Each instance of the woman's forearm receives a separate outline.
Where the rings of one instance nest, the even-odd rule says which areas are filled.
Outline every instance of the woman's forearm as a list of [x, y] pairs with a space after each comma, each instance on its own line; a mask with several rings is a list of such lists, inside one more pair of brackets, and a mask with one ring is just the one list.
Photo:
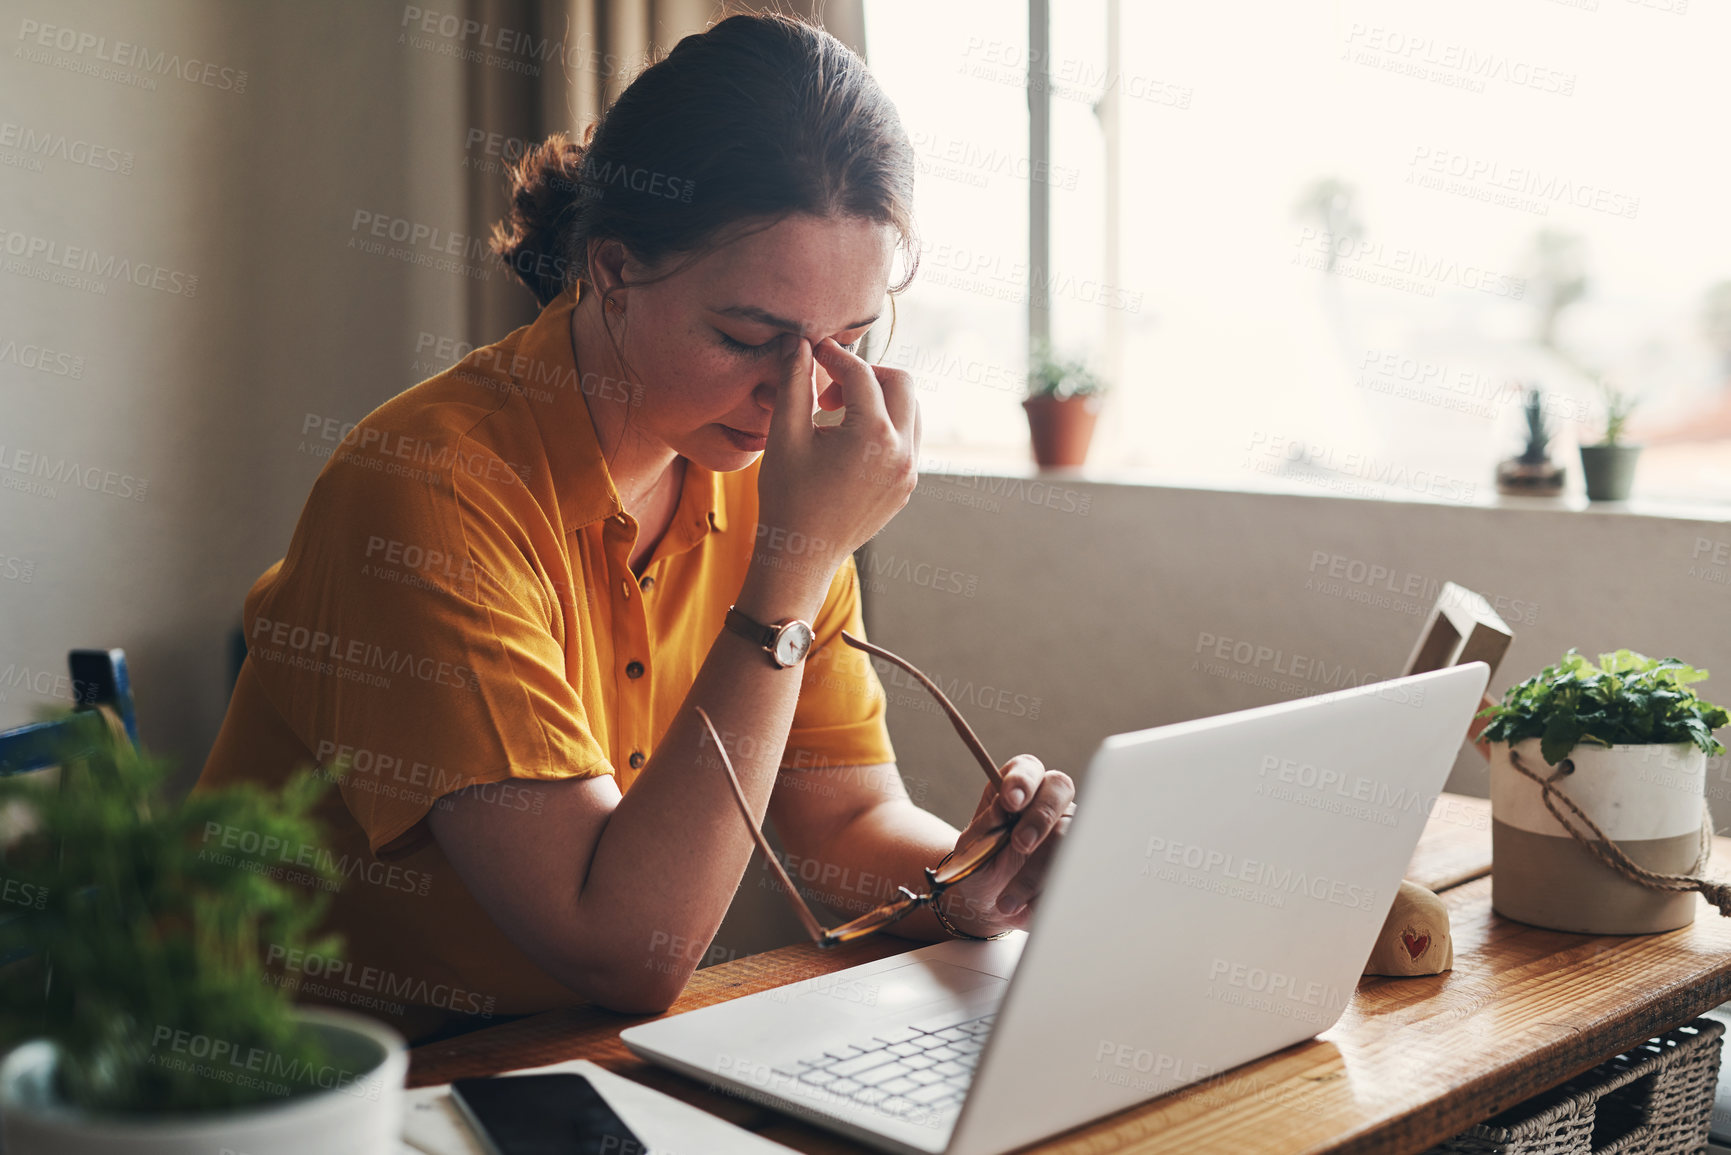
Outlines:
[[[754, 818], [762, 824], [794, 714], [805, 666], [778, 669], [758, 645], [724, 629], [711, 649], [679, 711], [659, 745], [607, 821], [585, 875], [578, 904], [582, 938], [604, 953], [589, 965], [633, 976], [649, 1004], [673, 1000], [695, 967], [701, 949], [673, 949], [676, 944], [708, 944], [739, 886], [753, 848], [714, 745], [693, 707], [703, 706], [721, 735]], [[756, 621], [812, 620], [823, 603], [831, 575], [814, 573], [810, 567], [756, 564], [735, 603]]]

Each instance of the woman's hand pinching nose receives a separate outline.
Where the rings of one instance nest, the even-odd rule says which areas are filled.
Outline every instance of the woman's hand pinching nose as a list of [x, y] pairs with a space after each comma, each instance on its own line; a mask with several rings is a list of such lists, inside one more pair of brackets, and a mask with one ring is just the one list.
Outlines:
[[[832, 380], [829, 385], [822, 390], [818, 397], [818, 404], [820, 409], [833, 412], [846, 408], [842, 389], [838, 382]], [[837, 351], [848, 352], [831, 338], [825, 338], [818, 346], [828, 345], [833, 346]]]

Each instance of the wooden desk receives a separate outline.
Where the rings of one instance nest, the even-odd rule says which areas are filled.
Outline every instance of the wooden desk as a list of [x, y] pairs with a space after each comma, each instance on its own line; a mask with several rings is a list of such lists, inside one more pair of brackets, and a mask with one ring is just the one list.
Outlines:
[[[1440, 891], [1450, 908], [1456, 967], [1445, 975], [1411, 979], [1363, 978], [1341, 1022], [1321, 1036], [1029, 1149], [1072, 1155], [1113, 1153], [1415, 1153], [1731, 998], [1731, 919], [1719, 919], [1703, 901], [1694, 926], [1660, 936], [1598, 937], [1543, 931], [1500, 918], [1490, 911], [1489, 803], [1444, 794], [1408, 869], [1408, 876]], [[409, 1083], [412, 1087], [583, 1056], [811, 1155], [856, 1155], [869, 1149], [653, 1067], [631, 1056], [616, 1035], [638, 1019], [573, 1007], [413, 1050]], [[917, 945], [882, 937], [824, 953], [802, 944], [698, 971], [673, 1009], [677, 1013], [911, 949]], [[1731, 839], [1716, 840], [1715, 862], [1731, 857]]]

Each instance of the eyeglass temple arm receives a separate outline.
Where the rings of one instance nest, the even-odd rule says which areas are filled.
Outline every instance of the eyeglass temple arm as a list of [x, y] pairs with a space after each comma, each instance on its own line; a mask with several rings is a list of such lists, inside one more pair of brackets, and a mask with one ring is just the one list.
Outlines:
[[817, 920], [773, 851], [753, 818], [729, 756], [709, 716], [702, 707], [694, 707], [719, 753], [734, 797], [742, 817], [758, 848], [785, 888], [797, 915], [814, 941], [821, 942], [827, 933]]
[[994, 785], [1002, 787], [1003, 779], [994, 761], [968, 723], [941, 690], [922, 672], [904, 659], [878, 646], [854, 636], [843, 630], [840, 635], [849, 645], [881, 658], [902, 669], [917, 679], [942, 707], [962, 740], [968, 747]]

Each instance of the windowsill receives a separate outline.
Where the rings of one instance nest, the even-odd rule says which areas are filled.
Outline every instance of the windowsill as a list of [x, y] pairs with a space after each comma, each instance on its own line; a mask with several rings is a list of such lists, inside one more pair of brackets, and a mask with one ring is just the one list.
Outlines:
[[1176, 476], [1133, 466], [1088, 466], [1080, 468], [1043, 468], [994, 448], [969, 449], [946, 446], [941, 457], [922, 457], [921, 471], [936, 476], [1021, 478], [1096, 484], [1408, 503], [1472, 509], [1497, 509], [1532, 512], [1570, 511], [1584, 514], [1636, 516], [1690, 521], [1731, 522], [1731, 502], [1707, 500], [1699, 501], [1637, 495], [1623, 502], [1589, 502], [1579, 490], [1550, 498], [1499, 495], [1489, 481], [1468, 500], [1452, 500], [1395, 487], [1383, 492], [1367, 492], [1375, 487], [1346, 476], [1289, 477], [1255, 473], [1229, 481], [1218, 478]]

